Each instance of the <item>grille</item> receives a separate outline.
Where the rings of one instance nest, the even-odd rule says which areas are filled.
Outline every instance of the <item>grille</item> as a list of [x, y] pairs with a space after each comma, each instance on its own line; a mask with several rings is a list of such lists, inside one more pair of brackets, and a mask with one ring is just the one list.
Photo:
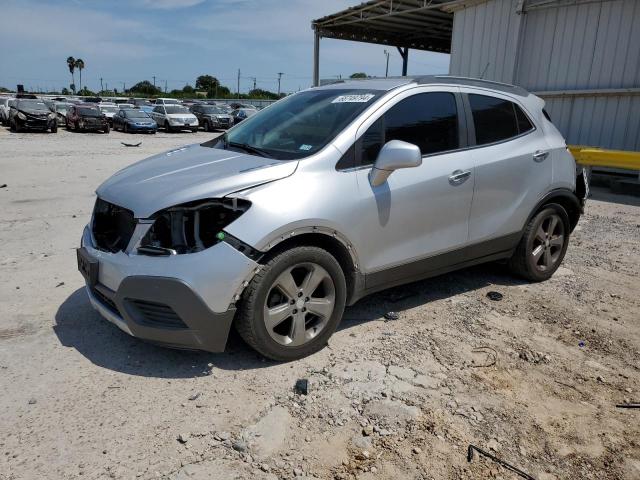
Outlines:
[[148, 326], [160, 328], [165, 328], [184, 329], [188, 328], [187, 326], [170, 306], [159, 303], [140, 300], [127, 300], [137, 311], [136, 320], [140, 323]]
[[93, 235], [96, 241], [96, 246], [101, 250], [115, 253], [124, 250], [127, 246], [136, 226], [136, 222], [131, 211], [110, 203], [98, 198], [95, 205], [93, 219], [92, 229]]

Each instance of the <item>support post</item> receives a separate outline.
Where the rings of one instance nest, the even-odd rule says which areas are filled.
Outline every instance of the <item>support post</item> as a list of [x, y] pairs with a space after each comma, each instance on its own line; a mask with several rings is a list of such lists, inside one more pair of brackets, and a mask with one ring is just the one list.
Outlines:
[[320, 39], [320, 35], [318, 31], [314, 29], [314, 45], [313, 68], [313, 86], [319, 86], [319, 57]]
[[402, 76], [407, 76], [408, 59], [408, 55], [409, 51], [408, 47], [397, 47], [398, 50], [403, 60], [402, 72]]

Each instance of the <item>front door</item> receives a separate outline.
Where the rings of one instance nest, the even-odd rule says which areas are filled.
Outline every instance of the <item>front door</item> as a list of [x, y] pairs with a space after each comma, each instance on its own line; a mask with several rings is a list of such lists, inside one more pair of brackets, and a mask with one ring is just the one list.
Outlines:
[[[457, 88], [446, 90], [423, 87], [400, 94], [389, 102], [377, 118], [365, 123], [358, 132], [359, 138], [355, 146], [357, 182], [362, 215], [360, 219], [360, 261], [366, 276], [366, 289], [372, 289], [381, 284], [419, 276], [430, 268], [429, 258], [435, 259], [441, 253], [456, 251], [468, 243], [468, 224], [473, 195], [474, 169], [471, 157], [461, 148], [466, 146], [466, 133], [462, 117], [458, 113], [462, 106]], [[395, 170], [383, 185], [371, 187], [368, 176], [382, 144], [395, 139], [418, 145], [424, 158], [420, 167]]]

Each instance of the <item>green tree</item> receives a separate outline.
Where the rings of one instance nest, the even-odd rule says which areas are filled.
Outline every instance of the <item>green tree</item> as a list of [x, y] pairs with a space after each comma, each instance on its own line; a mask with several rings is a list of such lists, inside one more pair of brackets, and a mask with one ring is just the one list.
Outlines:
[[188, 94], [192, 95], [195, 94], [195, 90], [192, 86], [188, 85], [184, 85], [186, 86], [182, 89], [182, 93]]
[[75, 92], [75, 82], [74, 73], [76, 65], [76, 61], [74, 57], [70, 56], [69, 56], [66, 61], [67, 61], [67, 65], [70, 72], [72, 76], [72, 82], [70, 86], [73, 91]]
[[367, 78], [367, 74], [363, 72], [357, 72], [350, 75], [350, 78], [355, 79]]
[[196, 78], [195, 89], [198, 90], [203, 90], [209, 92], [215, 91], [216, 87], [221, 86], [217, 78], [210, 75], [201, 75]]
[[63, 95], [68, 95], [70, 94], [69, 90], [65, 87], [66, 88], [62, 88], [61, 93]]
[[277, 93], [261, 89], [257, 88], [259, 89], [254, 89], [248, 92], [248, 97], [251, 98], [272, 99], [274, 100], [280, 98]]
[[78, 67], [80, 79], [79, 77], [80, 83], [80, 91], [82, 91], [82, 71], [85, 67], [85, 62], [81, 59], [79, 58], [75, 60], [75, 66], [77, 69]]
[[159, 95], [163, 92], [160, 88], [156, 87], [148, 80], [145, 80], [137, 83], [129, 89], [129, 92], [134, 92], [143, 95], [150, 96]]

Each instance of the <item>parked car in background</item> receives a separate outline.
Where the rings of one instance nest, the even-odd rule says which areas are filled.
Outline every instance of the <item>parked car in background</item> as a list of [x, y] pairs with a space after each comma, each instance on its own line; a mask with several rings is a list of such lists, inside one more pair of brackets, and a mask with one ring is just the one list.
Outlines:
[[31, 130], [37, 130], [44, 131], [49, 130], [53, 133], [57, 133], [57, 123], [56, 116], [42, 100], [34, 99], [16, 99], [9, 112], [9, 124], [12, 131]]
[[178, 100], [173, 98], [157, 98], [155, 102], [156, 105], [180, 105], [183, 103]]
[[113, 130], [121, 130], [126, 133], [145, 132], [155, 134], [157, 130], [157, 123], [146, 113], [140, 109], [129, 109], [120, 109], [113, 118]]
[[66, 126], [66, 118], [67, 110], [73, 105], [65, 102], [54, 102], [54, 111], [56, 115], [59, 126]]
[[485, 262], [505, 260], [514, 273], [533, 283], [549, 279], [560, 266], [585, 204], [584, 169], [576, 179], [576, 164], [562, 136], [543, 111], [545, 101], [518, 87], [486, 81], [443, 76], [355, 81], [315, 88], [288, 96], [212, 141], [188, 146], [151, 157], [118, 172], [99, 187], [91, 221], [84, 230], [78, 255], [78, 268], [84, 275], [91, 304], [105, 317], [131, 335], [176, 347], [223, 351], [232, 324], [248, 344], [267, 357], [281, 361], [295, 360], [322, 349], [341, 321], [344, 309], [370, 293]]
[[108, 134], [110, 130], [108, 119], [100, 110], [96, 104], [79, 104], [77, 105], [73, 105], [67, 110], [66, 121], [66, 127], [68, 130], [83, 131], [101, 131]]
[[12, 99], [8, 97], [4, 97], [0, 98], [0, 122], [4, 125], [8, 125], [8, 122], [10, 106], [9, 103]]
[[140, 110], [150, 115], [153, 110], [155, 107], [155, 105], [143, 105], [139, 107], [139, 111]]
[[157, 124], [158, 126], [163, 128], [168, 132], [175, 131], [179, 131], [184, 129], [188, 129], [195, 133], [198, 131], [198, 119], [185, 107], [181, 105], [165, 104], [155, 106], [150, 115]]
[[252, 105], [248, 104], [241, 103], [237, 102], [232, 102], [228, 105], [234, 110], [241, 109], [243, 108], [256, 109], [256, 107]]
[[234, 125], [256, 114], [257, 110], [253, 108], [242, 108], [234, 110], [230, 113], [233, 119]]
[[120, 108], [126, 108], [121, 105], [112, 104], [104, 103], [100, 103], [98, 106], [103, 115], [105, 115], [111, 127], [113, 127], [113, 119], [114, 115], [118, 112]]
[[152, 106], [153, 104], [152, 102], [146, 99], [135, 99], [130, 103], [133, 103], [134, 107], [139, 108], [143, 107], [144, 106]]
[[195, 104], [190, 109], [193, 114], [198, 118], [199, 124], [206, 132], [216, 129], [229, 129], [233, 124], [233, 117], [221, 108], [217, 106], [202, 104]]

